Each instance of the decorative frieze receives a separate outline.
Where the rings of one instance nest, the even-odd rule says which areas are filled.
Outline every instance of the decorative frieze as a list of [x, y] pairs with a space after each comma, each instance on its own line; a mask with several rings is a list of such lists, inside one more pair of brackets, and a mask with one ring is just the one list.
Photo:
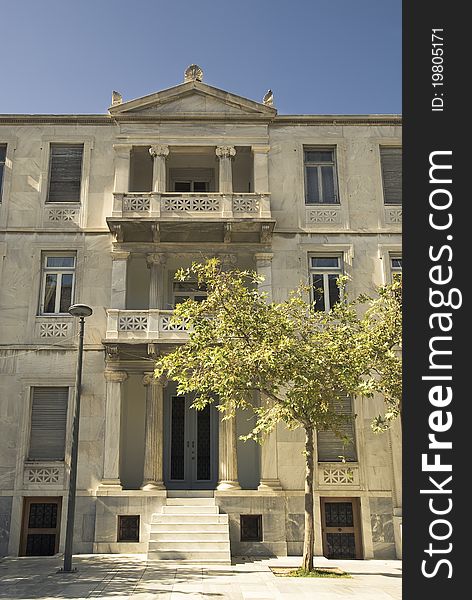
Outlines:
[[186, 211], [193, 212], [219, 212], [221, 199], [219, 197], [203, 196], [179, 196], [175, 197], [163, 197], [162, 211], [169, 211], [180, 212]]
[[46, 222], [51, 224], [65, 226], [73, 224], [78, 226], [80, 217], [80, 208], [46, 208]]
[[341, 222], [341, 218], [340, 208], [315, 208], [317, 209], [311, 208], [307, 210], [307, 223], [334, 224], [338, 224]]
[[386, 208], [385, 211], [385, 223], [388, 224], [402, 224], [402, 207], [396, 207], [394, 208]]
[[320, 483], [323, 485], [359, 485], [359, 470], [357, 465], [340, 464], [338, 465], [320, 465]]
[[25, 465], [24, 472], [24, 477], [23, 479], [25, 487], [47, 486], [49, 485], [56, 488], [63, 485], [64, 477], [64, 467], [61, 465], [56, 465], [41, 464], [37, 465]]
[[70, 327], [70, 323], [64, 322], [43, 322], [39, 324], [39, 338], [62, 338], [66, 337], [69, 333]]
[[150, 209], [150, 196], [131, 196], [125, 195], [123, 199], [123, 212], [148, 212]]
[[258, 213], [260, 209], [259, 201], [259, 197], [249, 196], [234, 196], [232, 202], [233, 212], [238, 213]]
[[119, 317], [118, 323], [118, 327], [119, 331], [146, 331], [148, 327], [148, 316], [138, 315], [131, 315], [127, 314]]
[[185, 319], [177, 323], [172, 322], [172, 316], [165, 315], [160, 317], [160, 330], [167, 332], [186, 332], [188, 329], [188, 323]]

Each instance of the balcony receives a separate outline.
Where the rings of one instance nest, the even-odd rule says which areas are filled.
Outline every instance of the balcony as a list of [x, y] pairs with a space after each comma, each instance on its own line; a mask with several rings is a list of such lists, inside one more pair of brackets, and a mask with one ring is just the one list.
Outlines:
[[112, 216], [106, 220], [117, 241], [185, 242], [190, 241], [265, 243], [269, 242], [275, 223], [271, 216], [269, 193], [221, 193], [215, 192], [203, 193], [147, 192], [129, 192], [127, 193], [114, 193], [114, 202]]
[[188, 338], [188, 332], [184, 323], [178, 324], [171, 323], [171, 319], [173, 315], [173, 311], [169, 310], [149, 309], [151, 310], [129, 310], [107, 309], [107, 327], [105, 343], [124, 343], [128, 344], [151, 343], [159, 342], [166, 343], [185, 342]]

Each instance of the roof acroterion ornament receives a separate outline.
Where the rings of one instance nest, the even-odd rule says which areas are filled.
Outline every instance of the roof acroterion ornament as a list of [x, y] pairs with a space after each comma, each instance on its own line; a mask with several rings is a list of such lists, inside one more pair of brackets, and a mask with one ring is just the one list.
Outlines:
[[114, 106], [122, 104], [123, 101], [122, 96], [119, 92], [115, 91], [112, 91], [112, 106]]
[[269, 89], [266, 93], [263, 98], [263, 103], [264, 105], [272, 107], [273, 105], [273, 94], [272, 90]]
[[196, 81], [203, 82], [203, 70], [199, 66], [195, 64], [190, 64], [192, 65], [188, 66], [184, 73], [184, 82]]

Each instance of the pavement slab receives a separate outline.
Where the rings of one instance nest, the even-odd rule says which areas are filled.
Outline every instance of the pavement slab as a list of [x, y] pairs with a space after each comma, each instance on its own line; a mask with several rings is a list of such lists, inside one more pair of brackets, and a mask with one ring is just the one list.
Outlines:
[[318, 556], [315, 562], [316, 566], [338, 566], [352, 575], [351, 579], [309, 578], [292, 578], [276, 577], [269, 567], [299, 567], [301, 557], [284, 557], [269, 559], [236, 557], [231, 566], [180, 565], [175, 563], [159, 561], [148, 561], [145, 555], [94, 555], [75, 555], [73, 563], [77, 571], [65, 574], [58, 572], [62, 564], [62, 556], [45, 557], [0, 558], [0, 600], [84, 600], [88, 599], [117, 600], [314, 600], [401, 600], [401, 562], [397, 560], [374, 560], [352, 561], [330, 560]]

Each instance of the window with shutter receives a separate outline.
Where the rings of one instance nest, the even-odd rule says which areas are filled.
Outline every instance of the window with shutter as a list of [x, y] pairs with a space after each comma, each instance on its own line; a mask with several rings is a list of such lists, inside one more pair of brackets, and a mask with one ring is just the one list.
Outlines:
[[7, 148], [6, 144], [0, 144], [0, 203], [2, 199], [2, 191], [3, 175], [5, 166], [6, 156], [6, 148]]
[[28, 459], [33, 460], [64, 460], [69, 387], [34, 387], [32, 393], [31, 425], [29, 450]]
[[[342, 436], [350, 439], [347, 444], [339, 437], [330, 431], [317, 431], [318, 462], [341, 462], [343, 457], [348, 461], [356, 461], [357, 459], [355, 440], [355, 435], [354, 418], [347, 419], [340, 428]], [[337, 402], [336, 411], [342, 415], [347, 415], [353, 417], [352, 402], [352, 398], [346, 397]]]
[[84, 144], [51, 144], [50, 151], [49, 184], [47, 201], [52, 203], [61, 202], [71, 202], [76, 203], [80, 202], [80, 196], [83, 152]]
[[402, 148], [382, 147], [380, 150], [384, 198], [384, 204], [402, 204]]

